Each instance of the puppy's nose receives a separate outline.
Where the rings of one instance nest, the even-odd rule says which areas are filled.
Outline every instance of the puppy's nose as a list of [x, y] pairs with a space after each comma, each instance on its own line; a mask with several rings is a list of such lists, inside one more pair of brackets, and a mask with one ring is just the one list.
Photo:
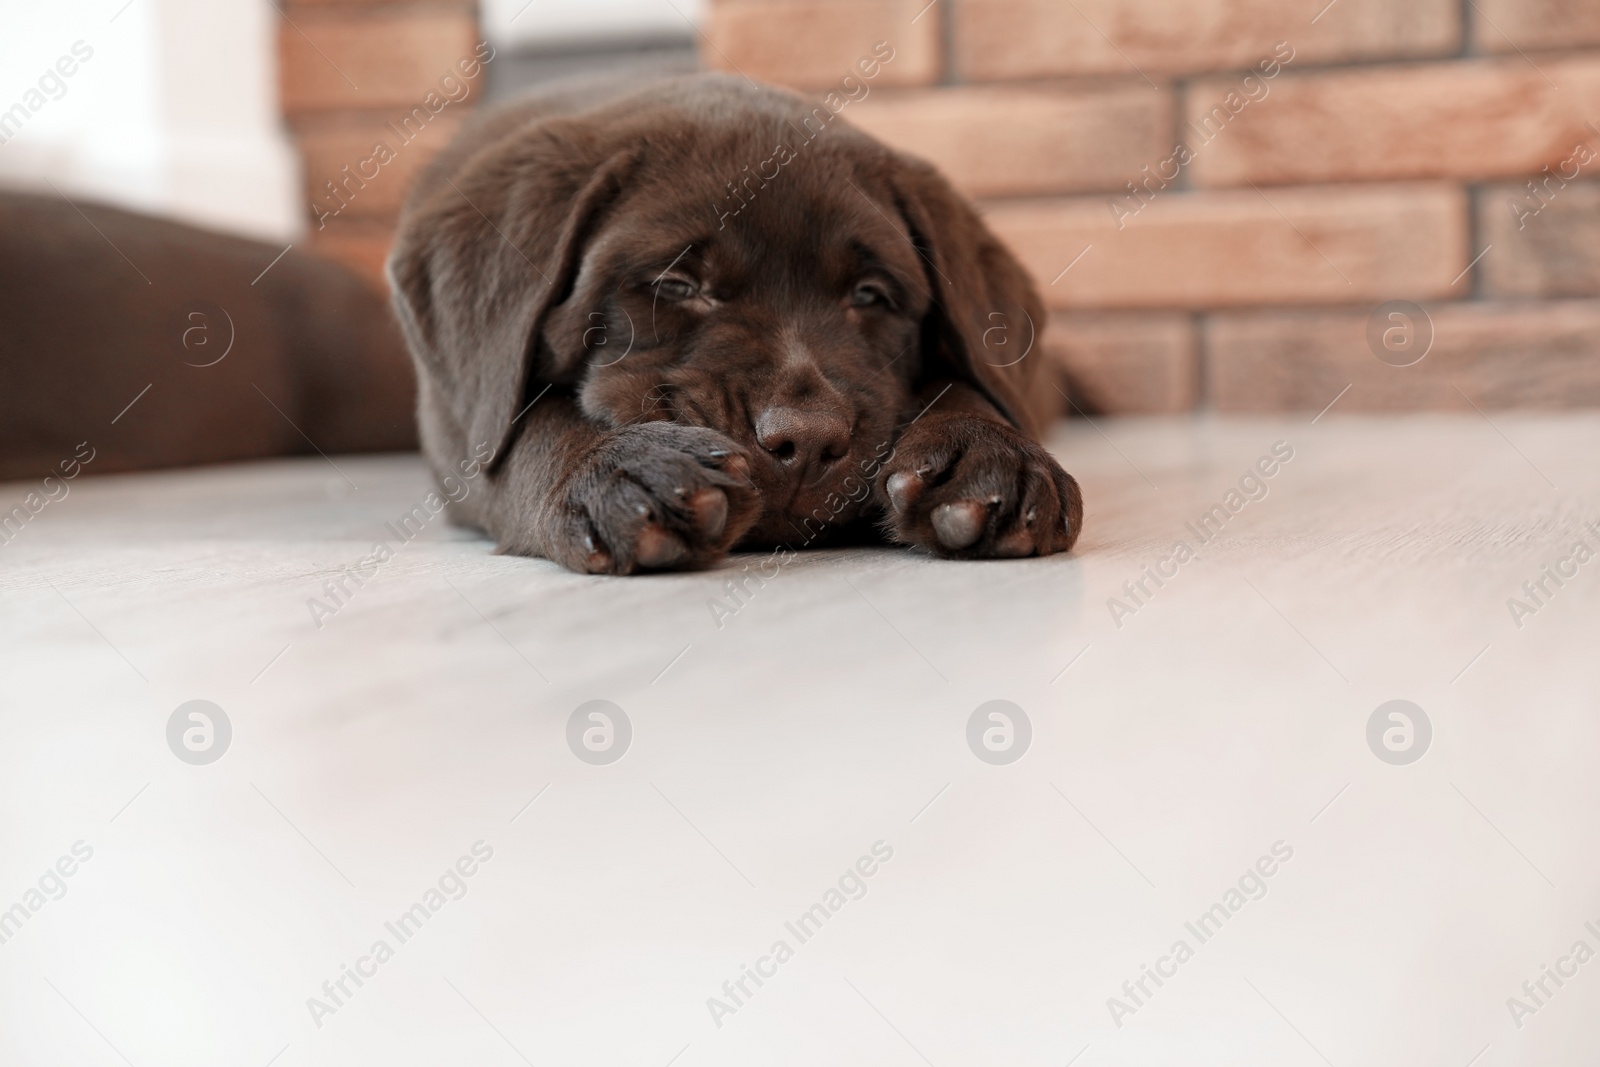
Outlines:
[[850, 445], [850, 423], [844, 419], [828, 412], [776, 406], [765, 409], [757, 418], [754, 425], [757, 442], [785, 467], [798, 471], [815, 468], [819, 472], [848, 454]]

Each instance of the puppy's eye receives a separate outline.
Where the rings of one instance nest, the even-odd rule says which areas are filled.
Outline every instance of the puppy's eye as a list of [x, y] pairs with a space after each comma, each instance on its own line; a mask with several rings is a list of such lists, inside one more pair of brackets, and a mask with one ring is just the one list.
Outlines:
[[659, 280], [656, 287], [657, 293], [660, 297], [674, 301], [680, 301], [689, 299], [695, 296], [699, 290], [697, 284], [687, 279], [679, 277], [666, 277]]
[[871, 281], [864, 281], [857, 284], [854, 288], [851, 295], [851, 306], [859, 308], [876, 306], [887, 307], [892, 304], [887, 290], [879, 283]]

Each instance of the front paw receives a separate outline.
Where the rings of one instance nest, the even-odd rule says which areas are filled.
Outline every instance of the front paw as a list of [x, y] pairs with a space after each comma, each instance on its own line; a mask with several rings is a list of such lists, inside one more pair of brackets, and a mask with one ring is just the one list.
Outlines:
[[722, 434], [707, 429], [658, 421], [628, 427], [608, 434], [558, 490], [556, 532], [548, 555], [572, 570], [600, 574], [628, 574], [639, 570], [700, 568], [719, 560], [758, 518], [761, 506], [758, 492], [747, 477], [748, 461], [740, 447]]
[[1042, 447], [1011, 426], [970, 415], [931, 414], [913, 424], [899, 439], [879, 481], [879, 500], [886, 509], [888, 534], [897, 542], [921, 546], [943, 557], [964, 559], [1045, 555], [1069, 550], [1078, 537], [1083, 513], [1079, 486]]

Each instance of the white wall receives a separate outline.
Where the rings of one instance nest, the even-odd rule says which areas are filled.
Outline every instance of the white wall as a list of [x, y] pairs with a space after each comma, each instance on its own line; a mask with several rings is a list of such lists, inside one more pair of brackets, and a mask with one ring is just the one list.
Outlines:
[[[3, 0], [0, 6], [0, 115], [17, 104], [44, 102], [0, 148], [0, 184], [49, 190], [49, 179], [70, 197], [101, 200], [263, 238], [286, 239], [304, 226], [296, 196], [298, 164], [278, 116], [275, 67], [277, 15], [267, 0], [97, 0], [79, 3]], [[58, 90], [47, 72], [80, 41], [93, 53]], [[41, 76], [51, 83], [41, 91]]]
[[702, 10], [701, 0], [481, 0], [482, 19], [487, 37], [497, 45], [557, 45], [568, 41], [684, 34], [692, 32], [691, 23], [698, 24]]

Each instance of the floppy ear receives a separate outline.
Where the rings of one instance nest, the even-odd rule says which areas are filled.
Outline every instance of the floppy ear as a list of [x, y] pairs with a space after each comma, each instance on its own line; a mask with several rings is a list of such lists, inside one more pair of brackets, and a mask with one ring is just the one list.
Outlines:
[[928, 163], [896, 153], [892, 180], [899, 211], [910, 227], [910, 237], [922, 257], [933, 300], [922, 326], [924, 366], [942, 364], [970, 382], [1016, 427], [1037, 437], [1036, 413], [1054, 406], [1040, 403], [1034, 392], [1047, 385], [1047, 369], [1037, 335], [1045, 323], [1042, 303], [1026, 271], [985, 226], [973, 208]]
[[466, 436], [465, 447], [492, 446], [491, 470], [507, 454], [519, 416], [544, 383], [558, 383], [571, 368], [561, 368], [538, 346], [542, 322], [552, 308], [568, 297], [584, 245], [604, 210], [618, 196], [635, 157], [622, 153], [597, 162], [580, 163], [572, 139], [547, 132], [518, 138], [470, 156], [467, 166], [443, 167], [425, 176], [405, 214], [387, 266], [396, 311], [425, 387], [424, 404], [430, 395], [447, 409], [441, 414]]

